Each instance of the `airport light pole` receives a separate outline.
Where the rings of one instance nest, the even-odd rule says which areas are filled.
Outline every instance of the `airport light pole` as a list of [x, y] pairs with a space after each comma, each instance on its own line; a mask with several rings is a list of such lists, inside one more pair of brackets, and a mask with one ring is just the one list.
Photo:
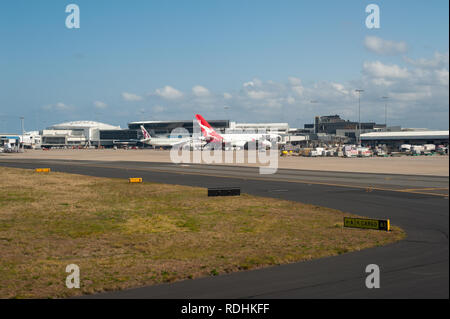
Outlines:
[[387, 105], [389, 97], [387, 96], [383, 96], [382, 98], [385, 102], [385, 120], [386, 132], [387, 130]]
[[[98, 122], [100, 122], [100, 118], [102, 115], [102, 113], [98, 111], [96, 112], [95, 113], [95, 120]], [[101, 146], [100, 134], [100, 130], [98, 130], [98, 138], [97, 149], [100, 150]], [[89, 147], [90, 145], [91, 135], [89, 138]], [[90, 132], [89, 134], [91, 134]]]
[[354, 90], [358, 93], [358, 137], [357, 142], [358, 140], [358, 145], [362, 144], [361, 143], [361, 136], [360, 138], [361, 132], [361, 125], [360, 108], [360, 97], [362, 92], [365, 90], [359, 89]]
[[24, 150], [24, 117], [22, 117], [24, 116], [20, 117], [21, 122], [22, 138], [21, 136], [22, 144], [22, 150]]
[[[315, 115], [314, 120], [314, 133], [318, 133], [318, 128], [316, 126], [316, 119], [317, 115]], [[310, 100], [310, 101], [311, 104], [315, 104], [320, 103], [316, 100]]]

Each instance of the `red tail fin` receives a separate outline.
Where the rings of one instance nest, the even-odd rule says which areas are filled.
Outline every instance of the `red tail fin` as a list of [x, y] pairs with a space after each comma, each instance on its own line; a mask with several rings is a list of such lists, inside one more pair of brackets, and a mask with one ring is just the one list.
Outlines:
[[200, 114], [196, 114], [195, 116], [199, 125], [200, 125], [203, 136], [213, 141], [222, 141], [223, 139], [210, 125]]

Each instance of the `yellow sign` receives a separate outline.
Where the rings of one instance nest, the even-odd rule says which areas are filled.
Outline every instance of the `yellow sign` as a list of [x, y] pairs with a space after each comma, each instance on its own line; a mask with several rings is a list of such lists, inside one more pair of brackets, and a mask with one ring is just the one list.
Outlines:
[[381, 230], [390, 231], [390, 220], [382, 220], [370, 219], [358, 218], [344, 217], [344, 227], [361, 228], [366, 229], [370, 229]]
[[129, 182], [132, 183], [142, 183], [142, 178], [129, 178]]
[[36, 167], [35, 172], [50, 172], [50, 168], [37, 168]]

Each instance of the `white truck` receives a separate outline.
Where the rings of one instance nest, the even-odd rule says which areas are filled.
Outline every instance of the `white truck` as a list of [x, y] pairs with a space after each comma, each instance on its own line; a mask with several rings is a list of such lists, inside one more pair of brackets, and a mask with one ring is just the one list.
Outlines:
[[324, 148], [318, 147], [312, 150], [311, 151], [309, 155], [312, 157], [314, 157], [323, 156], [324, 154]]
[[399, 151], [402, 152], [406, 153], [411, 151], [411, 145], [409, 144], [403, 144], [399, 147]]
[[422, 155], [425, 151], [425, 147], [422, 145], [412, 145], [410, 150], [410, 154], [413, 155]]
[[345, 145], [343, 149], [344, 157], [348, 158], [353, 157], [357, 157], [358, 153], [356, 147], [353, 145]]

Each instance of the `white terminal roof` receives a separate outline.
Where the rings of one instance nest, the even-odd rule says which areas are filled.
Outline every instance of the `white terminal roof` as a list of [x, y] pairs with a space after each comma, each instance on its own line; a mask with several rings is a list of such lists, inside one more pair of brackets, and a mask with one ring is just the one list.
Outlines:
[[236, 126], [256, 127], [265, 126], [288, 126], [288, 123], [235, 123]]
[[230, 125], [231, 127], [238, 128], [270, 128], [279, 129], [279, 128], [287, 130], [289, 128], [289, 124], [287, 123], [235, 123], [234, 125]]
[[113, 129], [120, 129], [120, 126], [115, 126], [99, 122], [93, 121], [74, 121], [70, 122], [67, 122], [54, 125], [51, 126], [47, 129], [77, 129], [92, 128], [104, 130]]
[[445, 131], [409, 131], [387, 132], [374, 132], [361, 134], [361, 140], [385, 140], [420, 139], [449, 139], [449, 130]]

